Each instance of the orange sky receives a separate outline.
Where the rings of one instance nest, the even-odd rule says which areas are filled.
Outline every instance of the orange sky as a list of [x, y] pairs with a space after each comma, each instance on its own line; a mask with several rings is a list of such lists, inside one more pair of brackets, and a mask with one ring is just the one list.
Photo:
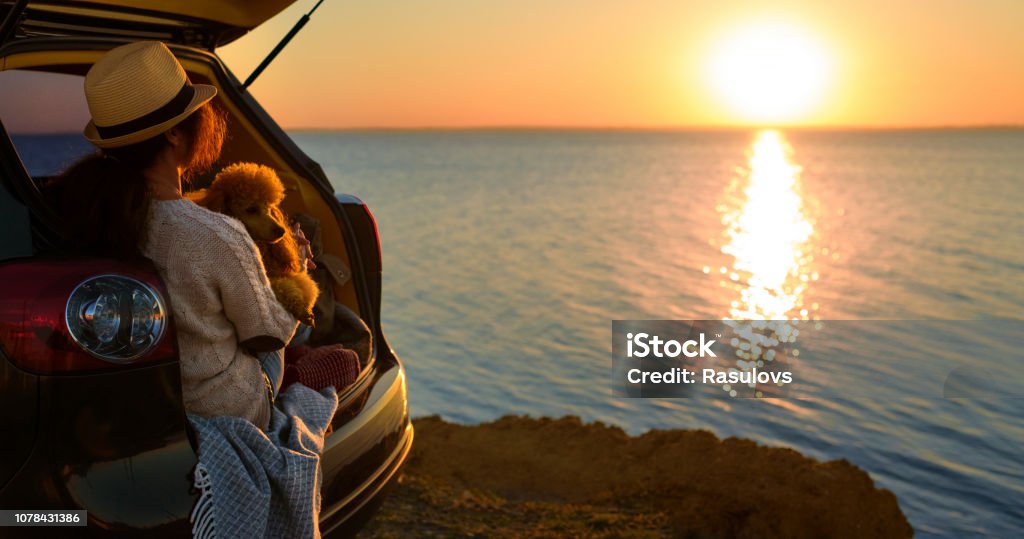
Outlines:
[[[832, 62], [831, 76], [817, 106], [783, 123], [834, 126], [932, 126], [1024, 123], [1024, 1], [861, 1], [850, 3], [810, 1], [723, 2], [672, 0], [548, 0], [486, 1], [460, 0], [349, 2], [327, 0], [305, 29], [253, 87], [254, 94], [285, 127], [560, 126], [718, 126], [757, 123], [730, 108], [711, 90], [704, 68], [718, 40], [734, 26], [766, 18], [781, 20], [814, 36]], [[242, 79], [312, 2], [304, 0], [220, 53]]]
[[[848, 3], [813, 0], [734, 1], [654, 0], [386, 0], [370, 2], [326, 0], [306, 27], [251, 88], [261, 103], [285, 128], [546, 127], [723, 127], [748, 125], [850, 127], [916, 127], [1024, 124], [1024, 1], [1018, 0], [860, 0]], [[771, 109], [772, 100], [801, 95], [786, 86], [803, 73], [795, 61], [781, 64], [790, 77], [773, 77], [760, 60], [741, 59], [724, 80], [714, 75], [723, 52], [738, 41], [759, 44], [740, 29], [767, 23], [783, 25], [806, 38], [798, 43], [829, 66], [821, 89], [794, 114], [753, 114], [725, 98], [739, 88], [740, 99], [776, 95], [758, 105]], [[28, 90], [33, 83], [0, 85], [0, 112], [8, 129], [17, 132], [79, 131], [86, 118], [79, 80]], [[303, 0], [219, 53], [239, 78], [243, 80], [315, 0]], [[774, 79], [769, 85], [742, 75], [748, 70]]]

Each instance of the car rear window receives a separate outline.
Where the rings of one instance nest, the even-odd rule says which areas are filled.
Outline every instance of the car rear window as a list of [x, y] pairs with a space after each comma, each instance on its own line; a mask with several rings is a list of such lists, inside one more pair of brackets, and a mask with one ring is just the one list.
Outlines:
[[0, 121], [11, 137], [19, 156], [31, 175], [37, 179], [57, 174], [80, 157], [94, 151], [94, 147], [85, 140], [81, 132], [89, 118], [83, 90], [83, 76], [24, 70], [0, 71]]

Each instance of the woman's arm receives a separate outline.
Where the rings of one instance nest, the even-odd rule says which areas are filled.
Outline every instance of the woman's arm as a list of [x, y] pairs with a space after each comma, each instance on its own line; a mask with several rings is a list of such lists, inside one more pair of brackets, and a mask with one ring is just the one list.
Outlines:
[[250, 352], [263, 352], [283, 348], [295, 332], [298, 322], [277, 300], [272, 290], [257, 248], [243, 226], [232, 219], [230, 229], [231, 233], [226, 235], [224, 244], [220, 250], [224, 255], [219, 267], [217, 282], [226, 316], [236, 328], [240, 345]]

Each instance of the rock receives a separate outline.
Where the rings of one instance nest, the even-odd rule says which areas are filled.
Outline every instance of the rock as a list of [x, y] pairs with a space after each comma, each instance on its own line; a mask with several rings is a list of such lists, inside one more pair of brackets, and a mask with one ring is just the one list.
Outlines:
[[819, 462], [788, 448], [773, 448], [736, 438], [721, 440], [708, 431], [654, 430], [633, 438], [619, 428], [597, 423], [585, 424], [575, 417], [552, 419], [509, 416], [477, 426], [455, 425], [435, 416], [415, 420], [416, 435], [413, 450], [403, 472], [403, 481], [366, 532], [384, 537], [418, 529], [427, 534], [538, 537], [566, 535], [656, 537], [909, 537], [914, 533], [891, 491], [876, 488], [867, 473], [844, 460]]

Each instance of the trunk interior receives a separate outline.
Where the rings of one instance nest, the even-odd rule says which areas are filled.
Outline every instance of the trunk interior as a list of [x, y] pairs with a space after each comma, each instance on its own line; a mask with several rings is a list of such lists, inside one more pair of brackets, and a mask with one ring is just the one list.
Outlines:
[[[211, 55], [181, 54], [180, 58], [193, 83], [213, 84], [220, 91], [214, 103], [228, 116], [228, 137], [215, 170], [197, 179], [185, 190], [202, 188], [212, 180], [215, 171], [229, 163], [247, 161], [265, 164], [276, 170], [287, 190], [282, 209], [289, 215], [300, 219], [313, 244], [315, 258], [318, 262], [322, 301], [318, 301], [317, 326], [310, 340], [311, 345], [339, 343], [360, 351], [362, 372], [350, 389], [355, 392], [364, 380], [375, 355], [376, 339], [370, 337], [379, 333], [365, 286], [361, 287], [357, 254], [355, 261], [350, 253], [351, 235], [335, 208], [336, 202], [324, 195], [324, 187], [293, 164], [294, 157], [282, 151], [266, 133], [266, 126], [254, 120], [245, 103], [231, 99], [238, 91], [228, 87], [234, 81]], [[49, 209], [44, 191], [47, 179], [73, 160], [94, 150], [82, 137], [71, 134], [61, 139], [38, 135], [20, 136], [15, 134], [12, 138], [23, 161], [28, 161], [29, 154], [45, 155], [47, 165], [40, 168], [26, 162], [26, 167], [32, 176], [19, 194], [32, 208], [34, 243], [40, 254], [60, 254], [65, 244], [56, 232], [60, 217]], [[0, 59], [0, 84], [6, 84], [14, 77], [22, 77], [16, 83], [28, 85], [25, 92], [48, 92], [47, 86], [56, 83], [81, 88], [81, 80], [91, 64], [104, 50], [48, 50], [9, 55]], [[355, 404], [358, 399], [344, 391], [338, 391], [343, 404]], [[18, 105], [9, 103], [0, 106], [0, 121], [5, 108]], [[84, 96], [80, 96], [79, 109], [85, 110]], [[344, 414], [338, 414], [336, 423], [343, 419]]]

